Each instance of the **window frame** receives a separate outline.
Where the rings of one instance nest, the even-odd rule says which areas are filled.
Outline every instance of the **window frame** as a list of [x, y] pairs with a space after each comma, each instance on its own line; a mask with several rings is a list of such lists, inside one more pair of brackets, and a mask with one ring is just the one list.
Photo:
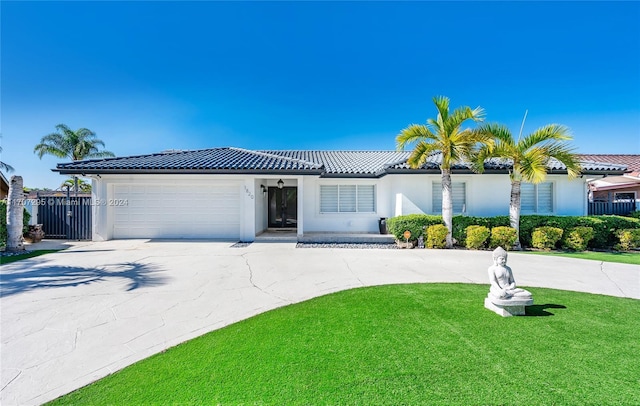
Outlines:
[[[338, 183], [334, 184], [320, 184], [319, 187], [318, 198], [319, 202], [318, 207], [318, 213], [322, 215], [339, 215], [348, 214], [352, 215], [361, 214], [377, 214], [377, 184]], [[337, 189], [336, 199], [335, 203], [337, 207], [337, 211], [323, 211], [323, 187], [336, 187]], [[349, 190], [346, 188], [355, 188], [355, 200], [353, 200], [353, 206], [354, 210], [346, 211], [341, 211], [341, 190]], [[360, 192], [360, 188], [372, 188], [372, 211], [360, 211], [361, 204], [360, 199], [361, 197]], [[345, 196], [344, 200], [349, 199]]]
[[[466, 214], [468, 210], [467, 209], [468, 204], [467, 203], [468, 199], [467, 194], [468, 189], [467, 186], [469, 182], [467, 180], [457, 181], [452, 181], [452, 197], [453, 215], [459, 215]], [[432, 195], [431, 199], [432, 207], [431, 213], [437, 215], [442, 215], [442, 181], [432, 181]], [[461, 183], [464, 187], [464, 200], [460, 206], [462, 210], [456, 211], [455, 208], [456, 207], [455, 200], [455, 196], [453, 193], [454, 184], [460, 185]], [[439, 205], [435, 204], [436, 195], [433, 193], [434, 187], [440, 190], [439, 197]]]
[[[619, 202], [636, 202], [637, 200], [637, 195], [636, 191], [625, 191], [615, 192], [614, 190], [613, 197], [613, 201], [614, 203]], [[626, 198], [625, 199], [621, 199], [617, 196], [621, 194], [628, 194], [633, 196], [630, 200]]]
[[[545, 215], [552, 214], [556, 212], [556, 201], [555, 203], [556, 195], [556, 187], [555, 182], [551, 181], [547, 181], [545, 182], [541, 182], [537, 184], [526, 182], [521, 182], [520, 193], [520, 210], [521, 214], [538, 214]], [[550, 203], [551, 211], [540, 211], [540, 199], [539, 186], [542, 185], [550, 185], [551, 191]], [[524, 185], [530, 185], [533, 187], [534, 197], [534, 206], [533, 210], [526, 209], [523, 207], [522, 194]]]

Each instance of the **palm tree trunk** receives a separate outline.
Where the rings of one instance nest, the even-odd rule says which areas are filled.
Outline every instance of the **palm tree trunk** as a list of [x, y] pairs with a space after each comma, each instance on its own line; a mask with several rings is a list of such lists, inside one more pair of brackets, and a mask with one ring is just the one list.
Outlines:
[[10, 185], [7, 204], [7, 215], [6, 219], [7, 223], [7, 239], [6, 250], [12, 252], [24, 250], [23, 237], [23, 212], [24, 208], [23, 195], [23, 180], [21, 176], [17, 176], [13, 175], [10, 180]]
[[451, 173], [450, 169], [442, 169], [442, 215], [444, 223], [448, 230], [446, 241], [446, 248], [453, 248], [452, 227], [452, 217], [453, 213], [452, 190]]
[[516, 241], [514, 245], [514, 250], [521, 250], [521, 246], [519, 236], [519, 224], [520, 220], [521, 200], [521, 181], [516, 180], [512, 180], [511, 185], [510, 206], [509, 210], [510, 226], [516, 230]]

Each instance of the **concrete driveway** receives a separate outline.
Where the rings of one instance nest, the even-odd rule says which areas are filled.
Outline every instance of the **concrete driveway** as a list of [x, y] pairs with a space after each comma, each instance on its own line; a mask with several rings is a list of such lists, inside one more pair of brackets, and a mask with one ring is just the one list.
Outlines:
[[[85, 385], [146, 357], [189, 339], [268, 310], [340, 290], [364, 286], [399, 283], [452, 282], [488, 284], [486, 270], [492, 261], [490, 252], [455, 250], [413, 250], [298, 248], [292, 243], [255, 243], [243, 248], [231, 247], [232, 243], [209, 241], [121, 240], [97, 243], [82, 243], [60, 252], [0, 266], [1, 346], [0, 404], [40, 404]], [[556, 288], [640, 299], [640, 267], [636, 266], [511, 253], [508, 260], [519, 286]], [[478, 306], [484, 305], [479, 297]]]

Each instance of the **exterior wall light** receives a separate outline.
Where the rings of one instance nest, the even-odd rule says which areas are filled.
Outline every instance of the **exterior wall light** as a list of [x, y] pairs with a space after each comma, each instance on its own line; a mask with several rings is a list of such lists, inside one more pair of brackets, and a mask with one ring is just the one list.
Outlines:
[[282, 179], [280, 179], [277, 183], [279, 189], [283, 189], [284, 185], [284, 183]]

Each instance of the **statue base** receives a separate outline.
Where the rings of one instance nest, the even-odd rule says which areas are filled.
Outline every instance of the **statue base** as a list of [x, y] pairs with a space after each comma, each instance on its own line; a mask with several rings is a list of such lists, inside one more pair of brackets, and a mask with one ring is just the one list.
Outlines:
[[489, 296], [485, 298], [484, 307], [504, 317], [525, 315], [525, 306], [529, 306], [533, 304], [533, 298], [521, 298], [499, 299]]

